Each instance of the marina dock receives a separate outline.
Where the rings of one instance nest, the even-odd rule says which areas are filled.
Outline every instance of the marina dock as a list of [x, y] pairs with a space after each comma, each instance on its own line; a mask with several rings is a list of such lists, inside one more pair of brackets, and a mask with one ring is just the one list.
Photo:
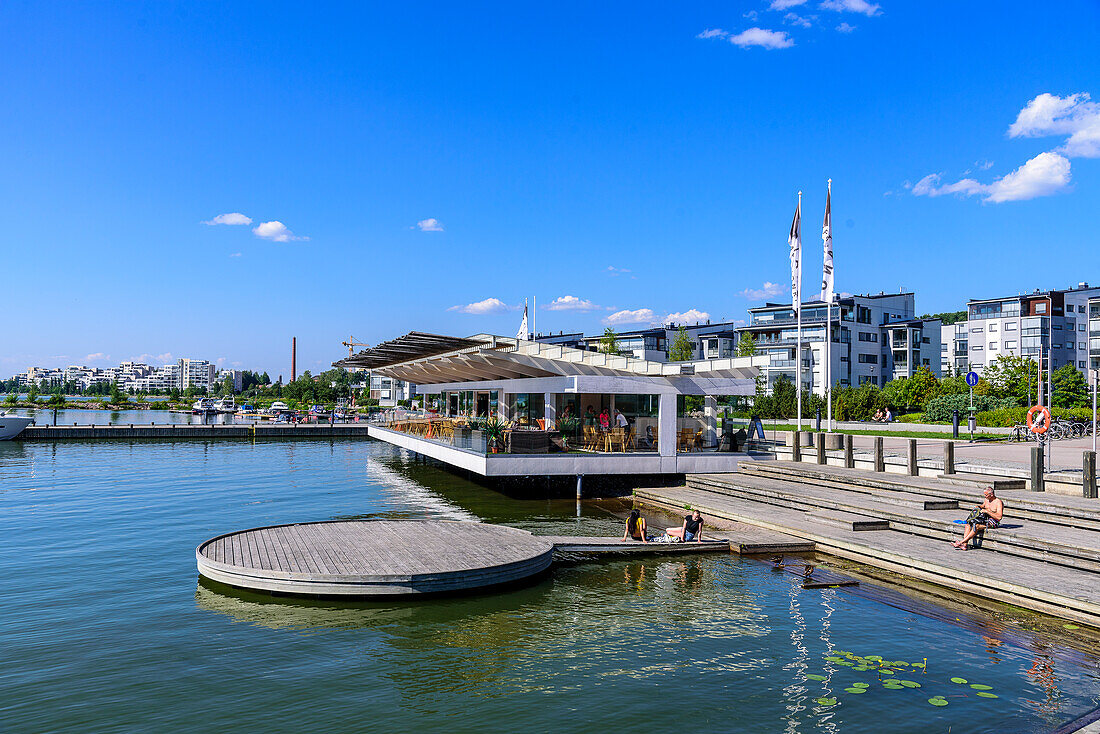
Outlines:
[[813, 543], [783, 534], [753, 528], [707, 533], [712, 538], [696, 543], [644, 543], [605, 537], [539, 536], [511, 527], [464, 521], [393, 520], [350, 520], [268, 526], [225, 534], [204, 542], [195, 550], [199, 573], [208, 579], [240, 588], [284, 594], [331, 597], [384, 598], [478, 590], [532, 578], [549, 570], [554, 559], [565, 554], [672, 554], [723, 552], [760, 553], [813, 551]]
[[146, 439], [230, 439], [285, 438], [367, 437], [368, 433], [368, 423], [302, 423], [296, 424], [278, 423], [224, 424], [118, 424], [61, 426], [43, 425], [30, 425], [16, 437], [16, 441], [59, 441], [79, 439], [125, 440]]

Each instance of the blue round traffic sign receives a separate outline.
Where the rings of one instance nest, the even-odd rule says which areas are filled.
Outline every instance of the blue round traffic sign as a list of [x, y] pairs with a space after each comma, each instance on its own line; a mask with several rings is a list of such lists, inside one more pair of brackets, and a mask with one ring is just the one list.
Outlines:
[[971, 387], [976, 387], [979, 381], [979, 377], [977, 373], [971, 370], [966, 376], [966, 384]]

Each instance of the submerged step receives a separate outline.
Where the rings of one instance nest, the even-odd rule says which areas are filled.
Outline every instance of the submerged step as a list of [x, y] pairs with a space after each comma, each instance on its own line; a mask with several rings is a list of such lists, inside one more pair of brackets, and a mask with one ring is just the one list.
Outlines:
[[890, 530], [890, 522], [885, 519], [875, 518], [860, 514], [831, 510], [817, 510], [809, 513], [810, 517], [822, 523], [857, 531]]

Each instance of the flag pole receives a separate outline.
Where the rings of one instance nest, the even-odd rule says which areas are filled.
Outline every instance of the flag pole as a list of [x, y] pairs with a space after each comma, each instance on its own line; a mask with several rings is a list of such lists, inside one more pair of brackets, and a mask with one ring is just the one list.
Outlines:
[[[799, 302], [795, 304], [797, 321], [796, 326], [796, 383], [797, 417], [796, 430], [801, 432], [802, 424], [802, 393], [801, 370], [802, 335], [801, 302], [801, 259], [799, 254], [797, 278], [799, 282], [798, 293], [794, 294], [795, 300]], [[802, 192], [798, 191], [798, 211], [800, 216]]]
[[[827, 294], [826, 312], [825, 351], [826, 366], [825, 371], [825, 384], [827, 404], [827, 425], [830, 432], [835, 430], [833, 419], [833, 402], [831, 374], [831, 310], [833, 298], [833, 288], [829, 286]], [[826, 248], [826, 254], [831, 257], [831, 178], [827, 182], [828, 188], [827, 203], [827, 216], [829, 228], [828, 240], [825, 244]], [[835, 272], [828, 273], [831, 279]], [[832, 269], [832, 261], [828, 264]]]

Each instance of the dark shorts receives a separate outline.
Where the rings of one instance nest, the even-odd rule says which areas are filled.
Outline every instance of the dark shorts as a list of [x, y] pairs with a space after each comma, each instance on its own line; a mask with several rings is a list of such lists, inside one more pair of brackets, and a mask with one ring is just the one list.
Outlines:
[[984, 526], [988, 529], [995, 529], [999, 527], [999, 522], [983, 512], [978, 514], [970, 524]]
[[689, 531], [685, 531], [683, 538], [685, 542], [691, 541], [695, 539], [695, 534]]

